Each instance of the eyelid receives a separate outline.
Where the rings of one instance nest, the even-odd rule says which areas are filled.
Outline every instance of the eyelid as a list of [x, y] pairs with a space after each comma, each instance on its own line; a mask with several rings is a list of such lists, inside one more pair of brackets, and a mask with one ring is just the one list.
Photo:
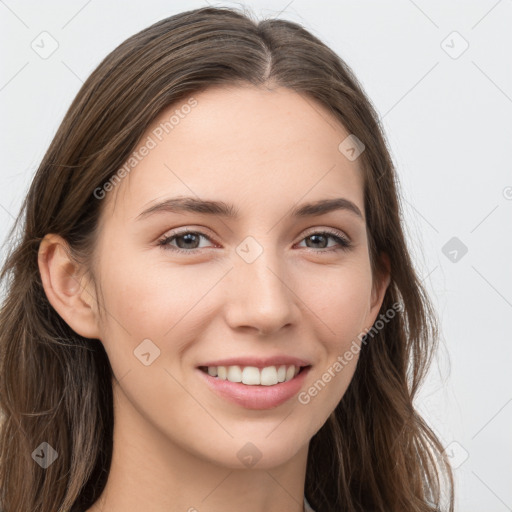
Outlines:
[[[202, 231], [203, 230], [210, 231], [202, 225], [197, 229], [192, 225], [188, 225], [180, 228], [176, 228], [164, 234], [158, 238], [158, 243], [162, 248], [177, 252], [193, 254], [208, 248], [198, 248], [186, 250], [171, 246], [167, 242], [171, 239], [190, 233], [199, 235], [199, 237], [203, 237], [211, 241], [218, 246], [218, 242], [215, 241], [215, 237]], [[311, 248], [305, 248], [318, 252], [328, 252], [333, 250], [348, 249], [353, 245], [350, 237], [337, 228], [323, 227], [312, 227], [303, 234], [297, 243], [301, 242], [306, 238], [314, 234], [325, 234], [335, 238], [339, 238], [344, 244], [338, 243], [339, 247], [326, 248], [318, 250]]]
[[[196, 228], [192, 225], [188, 225], [181, 228], [176, 228], [169, 231], [160, 236], [157, 241], [158, 245], [166, 246], [165, 242], [170, 239], [191, 233], [207, 239], [212, 242], [213, 245], [219, 246], [220, 244], [216, 242], [215, 237], [210, 234], [208, 229], [203, 226]], [[193, 249], [185, 251], [191, 253], [207, 248], [202, 248], [198, 249]], [[181, 249], [170, 246], [174, 249], [179, 250]]]
[[302, 237], [301, 242], [303, 238], [305, 238], [313, 234], [321, 233], [325, 233], [337, 236], [341, 238], [347, 242], [347, 243], [351, 243], [351, 238], [343, 231], [339, 229], [335, 228], [330, 228], [328, 227], [324, 228], [320, 227], [320, 228], [316, 227], [306, 231]]
[[211, 230], [201, 225], [185, 225], [187, 226], [178, 227], [170, 229], [161, 235], [158, 239], [163, 239], [180, 235], [190, 233], [190, 232], [199, 234], [212, 240], [212, 242], [215, 238], [215, 236], [211, 234]]
[[[198, 229], [196, 229], [195, 225], [187, 225], [180, 227], [174, 228], [163, 234], [158, 238], [160, 239], [167, 238], [171, 236], [177, 236], [184, 233], [192, 232], [196, 232], [210, 238], [215, 238], [210, 234], [204, 233], [203, 234], [201, 230], [211, 231], [209, 229], [201, 225], [197, 225]], [[311, 234], [318, 233], [323, 231], [338, 235], [338, 236], [342, 237], [348, 241], [351, 241], [350, 237], [343, 231], [337, 228], [325, 227], [312, 227], [307, 230], [302, 236], [303, 238], [308, 236]]]

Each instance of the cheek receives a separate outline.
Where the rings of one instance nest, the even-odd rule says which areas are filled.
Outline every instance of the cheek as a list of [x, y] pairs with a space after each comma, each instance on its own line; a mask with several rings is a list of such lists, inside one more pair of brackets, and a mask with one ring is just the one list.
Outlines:
[[214, 271], [206, 265], [174, 265], [161, 258], [155, 258], [146, 253], [128, 255], [128, 249], [125, 256], [113, 256], [105, 257], [102, 262], [102, 286], [106, 318], [102, 329], [103, 341], [113, 366], [117, 366], [119, 374], [137, 362], [133, 357], [133, 353], [144, 340], [150, 339], [162, 353], [169, 350], [169, 344], [164, 341], [173, 338], [172, 351], [179, 351], [181, 346], [179, 340], [187, 337], [183, 333], [200, 327], [195, 325], [197, 314], [205, 304], [201, 302], [219, 279], [220, 271]]
[[209, 280], [205, 277], [192, 266], [173, 266], [161, 260], [157, 261], [148, 254], [142, 253], [138, 256], [105, 259], [102, 264], [104, 269], [103, 287], [106, 308], [110, 308], [112, 314], [128, 331], [139, 332], [147, 329], [146, 335], [152, 334], [157, 337], [170, 328], [185, 312], [208, 288]]
[[323, 349], [323, 356], [307, 387], [298, 397], [299, 403], [308, 408], [311, 417], [315, 418], [316, 426], [321, 425], [336, 407], [348, 388], [355, 372], [361, 348], [361, 341], [367, 325], [371, 291], [371, 279], [364, 269], [349, 268], [334, 272], [327, 278], [315, 281], [322, 283], [321, 287], [306, 286], [303, 290], [303, 296], [310, 297], [307, 303], [317, 318], [315, 331]]
[[318, 417], [326, 419], [328, 413], [334, 409], [345, 393], [353, 377], [357, 364], [361, 347], [361, 340], [367, 326], [372, 284], [370, 267], [360, 263], [344, 266], [327, 273], [326, 268], [318, 272], [315, 279], [308, 279], [302, 287], [301, 297], [308, 297], [306, 303], [313, 313], [311, 318], [316, 317], [316, 334], [322, 345], [324, 355], [321, 365], [317, 370], [309, 386], [299, 398], [299, 403], [311, 405]]
[[319, 328], [326, 333], [325, 339], [328, 340], [330, 350], [344, 350], [345, 345], [350, 343], [366, 327], [367, 319], [370, 308], [371, 292], [371, 276], [369, 267], [359, 263], [333, 269], [320, 269], [313, 275], [302, 281], [298, 293], [313, 316], [317, 318]]

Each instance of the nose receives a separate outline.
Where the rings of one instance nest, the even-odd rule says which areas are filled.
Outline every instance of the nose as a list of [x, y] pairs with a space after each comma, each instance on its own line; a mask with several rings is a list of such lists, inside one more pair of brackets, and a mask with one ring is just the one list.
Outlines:
[[299, 298], [293, 291], [294, 287], [290, 272], [284, 268], [283, 259], [276, 252], [266, 248], [255, 260], [250, 263], [241, 257], [235, 257], [234, 267], [229, 274], [226, 286], [227, 292], [226, 319], [231, 328], [237, 330], [243, 329], [247, 330], [252, 329], [260, 335], [271, 335], [283, 328], [295, 324], [300, 313]]

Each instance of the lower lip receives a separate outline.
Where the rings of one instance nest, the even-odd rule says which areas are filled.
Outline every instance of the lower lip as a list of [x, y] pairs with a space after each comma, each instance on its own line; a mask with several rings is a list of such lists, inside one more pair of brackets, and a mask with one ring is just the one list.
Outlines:
[[247, 385], [240, 383], [235, 383], [213, 377], [198, 368], [197, 370], [205, 380], [208, 386], [219, 395], [231, 402], [248, 409], [267, 409], [274, 408], [282, 404], [297, 394], [300, 390], [304, 383], [305, 378], [312, 366], [308, 366], [303, 368], [295, 377], [288, 381], [269, 386], [259, 385]]

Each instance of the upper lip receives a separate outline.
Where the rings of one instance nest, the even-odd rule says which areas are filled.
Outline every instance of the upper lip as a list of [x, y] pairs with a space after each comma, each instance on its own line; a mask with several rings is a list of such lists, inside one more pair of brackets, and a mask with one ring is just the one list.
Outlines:
[[300, 358], [283, 355], [275, 355], [277, 356], [263, 357], [253, 357], [249, 356], [241, 357], [235, 357], [205, 362], [197, 366], [199, 367], [204, 366], [204, 367], [215, 366], [233, 366], [237, 365], [242, 367], [249, 366], [261, 368], [272, 366], [286, 365], [288, 366], [292, 365], [301, 367], [312, 365], [309, 361]]

